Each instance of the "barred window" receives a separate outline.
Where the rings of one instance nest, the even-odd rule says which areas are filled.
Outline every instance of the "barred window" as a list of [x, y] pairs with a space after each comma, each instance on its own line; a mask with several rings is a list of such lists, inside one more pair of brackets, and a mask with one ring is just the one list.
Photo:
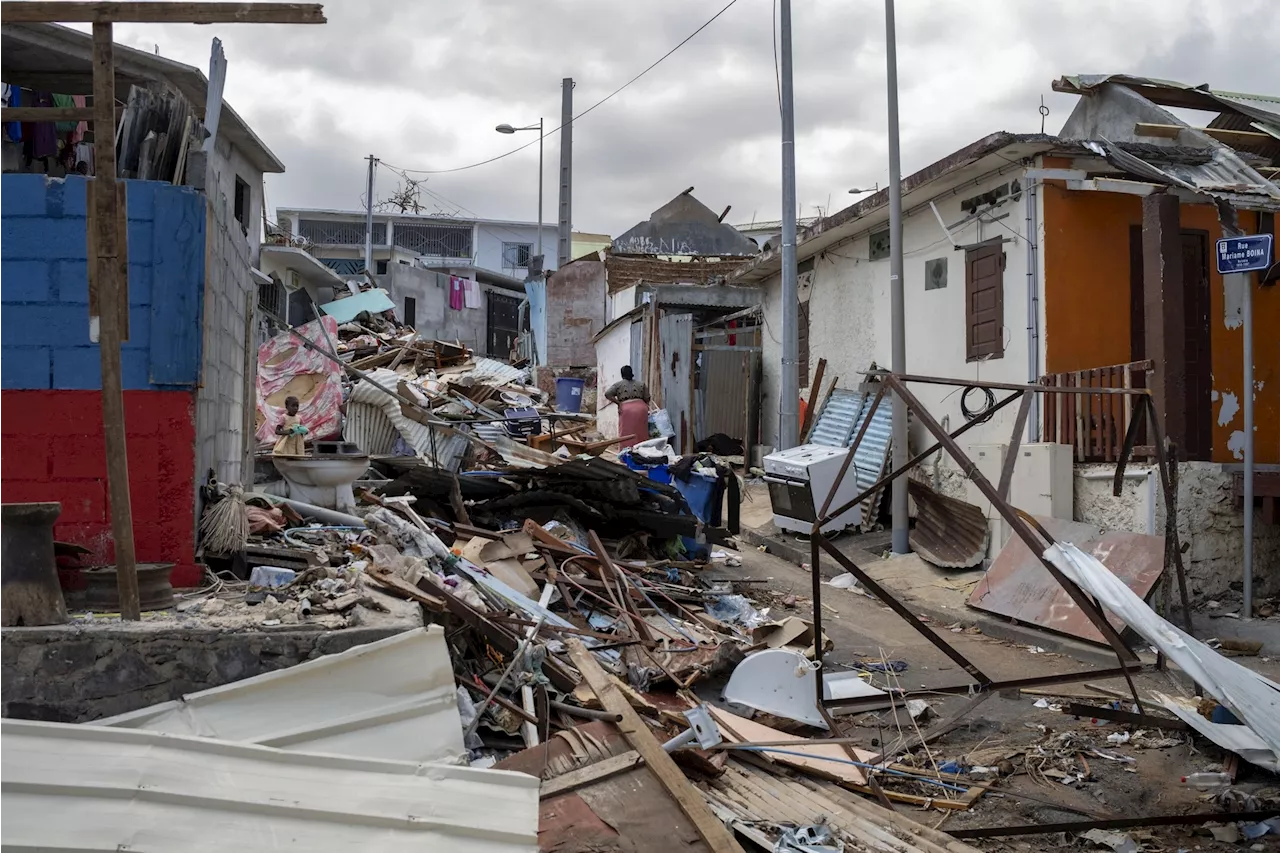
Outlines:
[[364, 261], [360, 259], [325, 258], [320, 260], [323, 264], [331, 269], [339, 276], [359, 276], [364, 271]]
[[[358, 221], [299, 219], [298, 235], [317, 245], [364, 245], [366, 234], [366, 222]], [[386, 222], [374, 222], [372, 231], [374, 244], [383, 245], [386, 241]]]
[[532, 244], [526, 243], [504, 242], [502, 246], [502, 260], [504, 269], [523, 269], [528, 268], [532, 254]]
[[417, 222], [410, 220], [398, 220], [393, 223], [393, 241], [395, 246], [423, 255], [457, 258], [472, 258], [472, 226], [462, 225]]

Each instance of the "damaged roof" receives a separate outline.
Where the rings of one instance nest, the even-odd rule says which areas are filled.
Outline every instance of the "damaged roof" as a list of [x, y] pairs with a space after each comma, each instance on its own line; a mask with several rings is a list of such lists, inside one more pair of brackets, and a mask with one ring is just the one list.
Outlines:
[[1260, 130], [1280, 139], [1280, 96], [1237, 93], [1210, 89], [1207, 83], [1195, 86], [1162, 79], [1120, 74], [1065, 75], [1052, 84], [1053, 91], [1067, 94], [1088, 95], [1106, 83], [1117, 83], [1128, 87], [1153, 103], [1165, 106], [1191, 109], [1236, 111], [1245, 114], [1256, 121]]
[[691, 187], [657, 210], [645, 221], [638, 224], [611, 242], [611, 247], [615, 253], [639, 255], [690, 255], [712, 257], [744, 257], [754, 255], [758, 250], [754, 242], [729, 225], [722, 222], [722, 218], [695, 198]]

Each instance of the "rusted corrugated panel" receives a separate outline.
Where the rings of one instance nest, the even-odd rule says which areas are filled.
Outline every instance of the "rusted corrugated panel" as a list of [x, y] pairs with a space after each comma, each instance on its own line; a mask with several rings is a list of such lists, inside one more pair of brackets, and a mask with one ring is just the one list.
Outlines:
[[[1003, 548], [968, 600], [971, 607], [1104, 645], [1105, 640], [1022, 541], [1014, 535]], [[1120, 531], [1105, 532], [1095, 526], [1052, 518], [1036, 517], [1041, 524], [1056, 541], [1068, 542], [1093, 555], [1140, 597], [1147, 597], [1163, 571], [1164, 538]], [[1126, 624], [1118, 617], [1107, 612], [1108, 621], [1118, 630], [1124, 630]]]
[[970, 568], [981, 564], [986, 554], [989, 536], [989, 528], [982, 509], [972, 504], [940, 494], [922, 482], [909, 480], [909, 494], [915, 503], [917, 512], [916, 523], [910, 534], [910, 548], [928, 562], [943, 568]]
[[676, 434], [671, 444], [678, 455], [692, 451], [692, 380], [693, 366], [691, 362], [693, 319], [691, 314], [666, 314], [659, 319], [661, 398]]
[[[718, 350], [700, 352], [700, 379], [698, 428], [695, 441], [719, 433], [741, 440], [746, 438], [746, 419], [751, 353]], [[707, 343], [727, 345], [727, 335], [715, 339], [707, 339]]]

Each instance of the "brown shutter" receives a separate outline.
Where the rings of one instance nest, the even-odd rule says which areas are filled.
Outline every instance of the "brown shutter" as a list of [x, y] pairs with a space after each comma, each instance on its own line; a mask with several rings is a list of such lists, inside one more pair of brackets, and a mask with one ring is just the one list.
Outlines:
[[996, 242], [971, 248], [966, 251], [966, 333], [967, 361], [988, 357], [1002, 357], [1004, 348], [1003, 305], [1003, 284], [1004, 256], [1002, 243]]
[[798, 319], [798, 381], [799, 387], [804, 388], [809, 387], [810, 343], [810, 318], [809, 301], [799, 302]]

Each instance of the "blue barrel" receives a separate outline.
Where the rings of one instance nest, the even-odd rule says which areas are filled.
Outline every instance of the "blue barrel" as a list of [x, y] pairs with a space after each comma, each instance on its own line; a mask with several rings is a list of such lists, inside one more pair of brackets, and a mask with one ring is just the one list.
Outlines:
[[581, 412], [582, 395], [585, 382], [581, 379], [565, 377], [556, 378], [556, 410], [561, 412], [576, 413]]

